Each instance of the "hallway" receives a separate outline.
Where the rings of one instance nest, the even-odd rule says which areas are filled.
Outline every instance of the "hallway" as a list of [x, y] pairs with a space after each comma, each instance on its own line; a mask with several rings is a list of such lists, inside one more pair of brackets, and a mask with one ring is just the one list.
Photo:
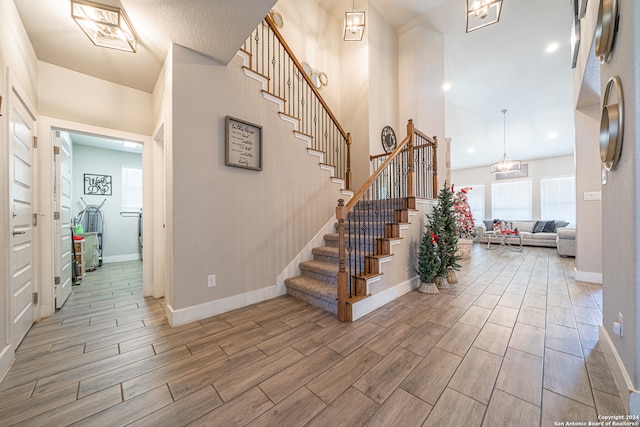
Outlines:
[[437, 426], [553, 426], [555, 421], [597, 421], [599, 415], [622, 415], [625, 410], [598, 342], [598, 325], [601, 321], [602, 287], [573, 280], [574, 258], [559, 258], [555, 249], [527, 248], [520, 254], [499, 248], [491, 252], [476, 243], [470, 260], [463, 260], [458, 284], [434, 296], [412, 292], [349, 325], [320, 310], [285, 296], [172, 329], [164, 318], [164, 300], [143, 297], [140, 262], [108, 264], [87, 276], [58, 313], [34, 325], [17, 351], [17, 359], [0, 386], [0, 423], [4, 425], [140, 425], [159, 426], [198, 425]]

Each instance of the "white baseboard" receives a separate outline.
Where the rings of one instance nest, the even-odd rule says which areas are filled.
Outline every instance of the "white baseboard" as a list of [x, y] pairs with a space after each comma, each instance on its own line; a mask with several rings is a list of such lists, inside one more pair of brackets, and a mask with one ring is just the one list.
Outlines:
[[141, 260], [139, 252], [134, 254], [115, 255], [113, 256], [104, 256], [103, 259], [103, 263], [110, 263], [121, 262], [130, 261]]
[[589, 272], [579, 271], [575, 270], [575, 280], [580, 281], [582, 281], [592, 283], [602, 284], [603, 280], [602, 273]]
[[172, 327], [180, 326], [192, 322], [217, 315], [228, 311], [246, 306], [277, 297], [278, 295], [276, 285], [260, 289], [242, 294], [189, 307], [175, 310], [168, 303], [165, 310], [168, 321]]
[[0, 352], [0, 381], [2, 380], [8, 371], [12, 364], [15, 359], [15, 353], [11, 344], [6, 344], [4, 348]]
[[634, 388], [630, 377], [608, 333], [602, 324], [599, 328], [599, 341], [618, 388], [625, 407], [626, 413], [632, 415], [640, 415], [640, 392]]
[[354, 321], [401, 296], [411, 291], [417, 287], [418, 283], [418, 278], [416, 277], [407, 281], [357, 302], [352, 307], [352, 316]]

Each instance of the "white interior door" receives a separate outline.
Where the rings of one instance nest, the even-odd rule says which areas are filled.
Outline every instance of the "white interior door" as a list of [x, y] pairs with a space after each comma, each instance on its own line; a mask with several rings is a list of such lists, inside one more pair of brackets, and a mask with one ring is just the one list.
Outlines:
[[34, 202], [34, 151], [33, 144], [35, 132], [35, 117], [31, 112], [14, 87], [12, 87], [11, 94], [9, 119], [10, 157], [10, 204], [11, 214], [10, 223], [12, 234], [10, 245], [11, 291], [10, 299], [11, 307], [11, 341], [15, 349], [22, 340], [34, 321], [35, 317], [35, 309], [33, 297], [35, 291], [34, 280], [34, 240], [35, 236], [33, 224]]
[[56, 309], [61, 307], [72, 292], [72, 248], [71, 225], [71, 142], [67, 134], [63, 134], [59, 131], [54, 131], [54, 143], [58, 154], [54, 156], [55, 183], [54, 188], [55, 211], [59, 213], [59, 219], [55, 221], [55, 274], [56, 278], [54, 282], [55, 289]]

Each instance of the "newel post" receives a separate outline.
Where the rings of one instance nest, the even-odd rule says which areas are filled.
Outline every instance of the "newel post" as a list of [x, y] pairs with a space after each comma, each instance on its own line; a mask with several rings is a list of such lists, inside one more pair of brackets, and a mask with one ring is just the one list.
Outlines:
[[407, 146], [408, 152], [408, 162], [407, 185], [407, 198], [411, 200], [415, 197], [414, 190], [414, 141], [415, 129], [414, 124], [412, 119], [409, 119], [407, 126], [407, 134], [409, 138]]
[[349, 294], [348, 289], [348, 273], [346, 270], [346, 257], [345, 226], [346, 212], [343, 199], [339, 199], [337, 208], [336, 209], [336, 215], [338, 231], [339, 259], [339, 269], [337, 275], [337, 316], [339, 321], [349, 321], [352, 319], [350, 306], [348, 306], [348, 298]]
[[351, 147], [352, 141], [351, 134], [347, 132], [347, 138], [346, 142], [347, 146], [346, 172], [345, 181], [346, 181], [345, 185], [347, 190], [351, 190], [352, 177], [351, 166]]
[[432, 137], [434, 141], [433, 148], [433, 157], [432, 161], [433, 167], [433, 197], [435, 200], [438, 196], [439, 189], [438, 182], [438, 178], [437, 155], [437, 147], [438, 145], [437, 136]]

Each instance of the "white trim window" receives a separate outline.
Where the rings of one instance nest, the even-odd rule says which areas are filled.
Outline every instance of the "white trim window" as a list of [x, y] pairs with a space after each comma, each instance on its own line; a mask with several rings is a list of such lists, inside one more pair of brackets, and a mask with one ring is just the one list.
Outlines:
[[495, 219], [520, 220], [532, 220], [532, 181], [526, 180], [524, 181], [515, 181], [500, 183], [492, 183], [492, 217]]
[[142, 207], [142, 169], [139, 167], [134, 167], [122, 166], [122, 211], [139, 211]]
[[545, 220], [560, 220], [569, 222], [571, 224], [575, 224], [576, 216], [576, 185], [574, 175], [569, 177], [547, 178], [540, 179], [541, 191], [541, 218]]

